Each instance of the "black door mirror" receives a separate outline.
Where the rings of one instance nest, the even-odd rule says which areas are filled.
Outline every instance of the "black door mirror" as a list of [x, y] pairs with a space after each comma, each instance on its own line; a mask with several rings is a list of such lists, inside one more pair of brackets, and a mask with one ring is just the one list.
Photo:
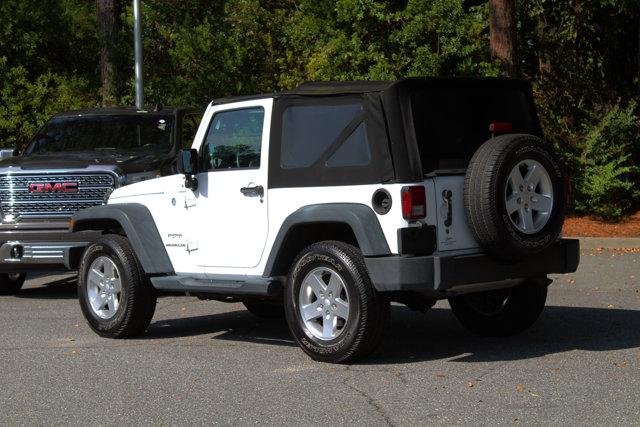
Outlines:
[[192, 190], [197, 190], [197, 180], [195, 176], [198, 172], [198, 152], [194, 149], [184, 149], [179, 151], [177, 165], [178, 173], [185, 175], [185, 186]]

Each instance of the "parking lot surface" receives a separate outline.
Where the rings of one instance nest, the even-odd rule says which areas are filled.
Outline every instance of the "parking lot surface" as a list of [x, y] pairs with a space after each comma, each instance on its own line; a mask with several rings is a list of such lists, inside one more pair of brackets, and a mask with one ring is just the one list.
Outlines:
[[428, 423], [449, 424], [637, 424], [640, 419], [640, 249], [611, 250], [594, 247], [582, 250], [582, 263], [577, 274], [555, 276], [547, 306], [540, 320], [526, 333], [509, 339], [480, 339], [460, 327], [444, 300], [426, 314], [412, 312], [402, 306], [392, 306], [392, 325], [381, 351], [362, 364], [347, 366], [322, 364], [310, 360], [292, 341], [284, 321], [262, 320], [251, 315], [240, 305], [186, 298], [161, 298], [152, 324], [144, 337], [130, 340], [99, 339], [86, 325], [77, 303], [74, 277], [57, 275], [30, 279], [20, 295], [0, 297], [0, 424], [163, 424], [412, 425]]

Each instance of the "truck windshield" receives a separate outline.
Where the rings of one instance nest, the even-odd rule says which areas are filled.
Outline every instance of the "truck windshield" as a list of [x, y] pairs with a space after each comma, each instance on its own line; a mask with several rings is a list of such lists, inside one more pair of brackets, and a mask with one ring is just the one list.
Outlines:
[[25, 155], [33, 155], [60, 152], [73, 152], [97, 150], [148, 151], [159, 153], [166, 153], [171, 150], [173, 143], [173, 129], [174, 121], [172, 116], [166, 115], [139, 116], [135, 115], [107, 115], [103, 116], [83, 116], [54, 118], [47, 123], [34, 138], [25, 151]]

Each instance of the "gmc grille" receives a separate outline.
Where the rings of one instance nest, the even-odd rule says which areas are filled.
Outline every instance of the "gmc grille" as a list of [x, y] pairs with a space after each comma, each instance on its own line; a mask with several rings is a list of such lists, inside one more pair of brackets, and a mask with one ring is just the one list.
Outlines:
[[[90, 207], [103, 204], [106, 195], [113, 189], [115, 184], [114, 177], [109, 174], [67, 174], [45, 175], [40, 174], [28, 175], [6, 175], [0, 177], [0, 207], [3, 218], [12, 215], [15, 221], [30, 217], [68, 217], [77, 211]], [[51, 188], [54, 183], [67, 183], [72, 182], [77, 184], [77, 192], [63, 192], [58, 188]], [[30, 192], [29, 188], [30, 184], [51, 184], [46, 191], [36, 192]]]

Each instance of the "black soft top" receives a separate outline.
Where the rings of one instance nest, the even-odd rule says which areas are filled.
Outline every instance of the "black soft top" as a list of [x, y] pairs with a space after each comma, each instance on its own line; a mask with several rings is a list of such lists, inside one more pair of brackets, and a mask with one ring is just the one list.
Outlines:
[[[259, 95], [218, 99], [213, 101], [213, 105], [257, 99], [274, 98], [274, 109], [272, 125], [269, 182], [270, 187], [362, 184], [421, 181], [425, 174], [463, 170], [476, 149], [491, 136], [489, 125], [495, 122], [513, 122], [513, 132], [531, 133], [542, 136], [534, 105], [531, 84], [524, 80], [501, 78], [451, 78], [425, 77], [383, 81], [311, 82], [302, 84], [293, 90]], [[319, 162], [310, 167], [298, 169], [282, 167], [281, 136], [287, 125], [282, 119], [287, 108], [303, 105], [336, 105], [355, 100], [361, 102], [363, 110], [361, 119], [366, 125], [366, 131], [372, 157], [368, 166], [328, 168]]]

